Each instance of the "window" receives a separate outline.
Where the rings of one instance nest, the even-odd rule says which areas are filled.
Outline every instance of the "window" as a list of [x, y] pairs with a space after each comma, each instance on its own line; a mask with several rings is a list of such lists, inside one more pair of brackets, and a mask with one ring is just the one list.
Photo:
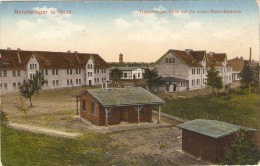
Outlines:
[[78, 74], [78, 69], [74, 69], [76, 70], [76, 74]]
[[37, 64], [35, 64], [35, 71], [37, 68]]
[[81, 79], [79, 79], [79, 84], [81, 84]]
[[200, 79], [197, 79], [197, 85], [200, 85]]
[[197, 68], [197, 74], [200, 74], [200, 68]]
[[67, 69], [67, 75], [69, 75], [69, 69]]
[[30, 70], [32, 70], [32, 64], [30, 64]]
[[97, 79], [95, 77], [94, 80], [95, 84], [97, 81]]
[[192, 86], [196, 85], [195, 84], [195, 80], [193, 78], [192, 82]]
[[56, 86], [59, 86], [59, 80], [56, 80]]
[[205, 69], [203, 67], [202, 72], [203, 70], [203, 75], [205, 73]]
[[166, 63], [169, 63], [169, 61], [167, 57], [166, 59]]
[[140, 73], [138, 73], [138, 78], [140, 78]]
[[0, 77], [2, 77], [2, 70], [0, 70]]
[[127, 73], [124, 73], [124, 78], [127, 78]]
[[16, 83], [13, 83], [13, 89], [16, 89]]
[[99, 83], [99, 78], [97, 78], [97, 83]]
[[82, 100], [82, 110], [85, 111], [86, 111], [86, 101], [84, 100]]
[[[58, 75], [58, 69], [56, 69], [56, 75]], [[71, 71], [72, 73], [72, 70]]]
[[12, 73], [13, 77], [16, 77], [16, 71], [14, 70], [12, 70]]
[[3, 71], [4, 75], [3, 73], [4, 77], [7, 77], [7, 71], [5, 70]]
[[2, 83], [0, 83], [0, 88], [2, 91]]
[[71, 78], [70, 83], [72, 86], [73, 84], [73, 82]]
[[55, 80], [52, 81], [53, 85], [54, 87], [55, 85]]
[[106, 73], [106, 69], [104, 69], [104, 73]]
[[52, 75], [55, 75], [55, 71], [56, 70], [52, 69]]
[[48, 69], [45, 69], [45, 75], [48, 75]]
[[78, 83], [78, 79], [76, 79], [76, 86]]
[[79, 69], [79, 74], [81, 74], [81, 69]]
[[7, 90], [8, 88], [7, 83], [4, 83], [4, 89]]
[[91, 114], [96, 114], [96, 107], [95, 109], [96, 106], [94, 102], [92, 102], [91, 105]]
[[69, 85], [69, 79], [67, 79], [67, 85]]

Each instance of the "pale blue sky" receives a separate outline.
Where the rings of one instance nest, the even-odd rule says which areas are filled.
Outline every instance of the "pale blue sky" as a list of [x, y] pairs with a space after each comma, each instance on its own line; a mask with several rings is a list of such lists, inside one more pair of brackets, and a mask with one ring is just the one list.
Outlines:
[[[229, 59], [238, 56], [244, 56], [247, 60], [250, 46], [253, 50], [253, 58], [258, 61], [259, 55], [259, 18], [258, 8], [255, 0], [216, 0], [208, 1], [201, 1], [143, 1], [125, 2], [115, 1], [109, 2], [105, 1], [101, 2], [94, 1], [88, 2], [1, 2], [0, 9], [1, 29], [0, 48], [10, 47], [15, 49], [20, 48], [26, 50], [64, 51], [71, 50], [73, 51], [99, 53], [106, 61], [118, 61], [118, 55], [123, 52], [125, 61], [146, 61], [150, 62], [155, 61], [169, 49], [180, 49], [191, 48], [195, 50], [204, 50], [218, 52], [226, 52]], [[154, 10], [168, 11], [171, 10], [185, 10], [190, 11], [207, 10], [240, 10], [241, 14], [214, 14], [210, 13], [206, 14], [141, 14], [139, 10], [149, 11]], [[59, 9], [72, 11], [72, 15], [47, 15], [43, 16], [24, 14], [14, 14], [15, 9], [20, 10], [59, 10]]]

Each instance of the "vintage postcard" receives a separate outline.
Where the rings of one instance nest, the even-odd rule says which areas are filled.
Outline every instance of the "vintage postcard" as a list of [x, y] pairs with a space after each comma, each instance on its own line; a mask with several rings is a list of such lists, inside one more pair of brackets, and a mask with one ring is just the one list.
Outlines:
[[61, 165], [76, 166], [108, 165], [112, 166], [131, 165], [142, 166], [149, 165], [210, 165], [214, 164], [233, 165], [254, 165], [260, 162], [260, 90], [259, 71], [260, 45], [259, 0], [195, 0], [149, 1], [7, 1], [0, 1], [0, 94], [1, 126], [1, 166], [57, 166]]

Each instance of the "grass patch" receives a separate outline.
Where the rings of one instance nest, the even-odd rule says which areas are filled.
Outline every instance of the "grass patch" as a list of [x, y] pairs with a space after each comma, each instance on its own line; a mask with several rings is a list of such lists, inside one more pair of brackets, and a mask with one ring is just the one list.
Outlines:
[[81, 138], [73, 139], [61, 138], [32, 133], [23, 131], [19, 131], [11, 128], [2, 127], [1, 132], [2, 138], [2, 152], [1, 156], [2, 162], [4, 166], [33, 166], [49, 166], [72, 165], [89, 165], [93, 166], [98, 165], [108, 165], [117, 164], [118, 161], [114, 161], [112, 157], [116, 149], [110, 147], [109, 143], [112, 139], [110, 137], [102, 134], [93, 134], [95, 133], [85, 134]]
[[199, 96], [191, 98], [166, 99], [166, 103], [162, 110], [163, 112], [191, 120], [200, 118], [203, 119], [211, 119], [218, 120], [239, 125], [253, 128], [260, 129], [259, 121], [260, 121], [260, 94], [245, 94], [241, 95], [233, 94], [228, 95], [217, 95]]

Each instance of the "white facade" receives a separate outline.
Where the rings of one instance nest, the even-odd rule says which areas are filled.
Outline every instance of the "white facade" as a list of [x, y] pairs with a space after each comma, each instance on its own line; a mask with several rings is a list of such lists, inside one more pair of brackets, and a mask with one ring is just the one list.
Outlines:
[[[103, 67], [99, 65], [99, 68], [96, 67], [94, 61], [93, 56], [88, 59], [84, 68], [60, 68], [53, 66], [54, 68], [49, 67], [45, 68], [41, 67], [40, 63], [33, 53], [29, 56], [30, 56], [29, 60], [28, 60], [24, 70], [20, 69], [15, 69], [15, 66], [13, 67], [14, 69], [10, 68], [5, 68], [0, 71], [0, 90], [5, 92], [14, 91], [18, 91], [20, 86], [23, 82], [23, 81], [28, 79], [32, 79], [37, 70], [43, 73], [45, 78], [48, 82], [43, 87], [43, 89], [51, 89], [69, 87], [81, 86], [100, 85], [103, 80], [109, 80], [109, 70], [107, 67]], [[98, 72], [94, 72], [94, 68], [97, 68]], [[18, 56], [18, 59], [23, 57]], [[15, 57], [18, 54], [14, 54]], [[14, 63], [20, 63], [19, 61]], [[4, 60], [0, 59], [2, 62]]]
[[[143, 79], [143, 75], [145, 70], [141, 68], [137, 67], [117, 67], [121, 72], [122, 70], [122, 78], [120, 79], [128, 80], [132, 80], [137, 79], [135, 80], [142, 79]], [[110, 71], [113, 69], [115, 68], [111, 68]]]
[[173, 77], [181, 79], [184, 79], [188, 81], [188, 85], [181, 85], [185, 83], [179, 83], [176, 87], [175, 83], [170, 83], [173, 84], [166, 88], [166, 91], [172, 92], [175, 91], [184, 91], [188, 89], [189, 90], [198, 89], [206, 87], [205, 80], [206, 82], [206, 61], [205, 56], [201, 63], [199, 63], [198, 67], [194, 66], [190, 66], [186, 63], [180, 58], [172, 52], [167, 52], [162, 58], [158, 60], [154, 66], [154, 67], [158, 72], [159, 75], [163, 77]]

